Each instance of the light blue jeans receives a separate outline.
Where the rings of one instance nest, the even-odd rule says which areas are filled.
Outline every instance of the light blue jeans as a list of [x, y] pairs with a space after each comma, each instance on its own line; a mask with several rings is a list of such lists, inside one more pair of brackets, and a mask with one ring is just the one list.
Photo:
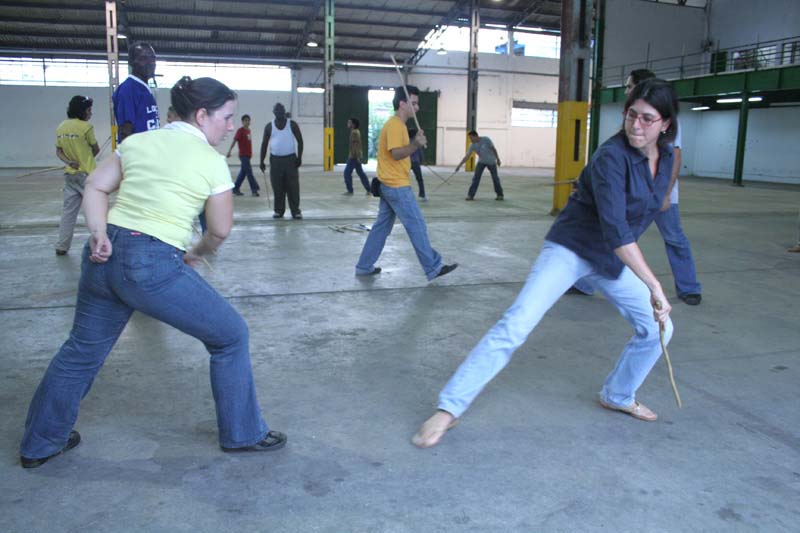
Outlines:
[[375, 263], [380, 256], [387, 238], [391, 232], [396, 218], [399, 218], [407, 233], [426, 276], [429, 281], [435, 278], [443, 267], [441, 255], [431, 246], [428, 236], [426, 224], [411, 187], [407, 186], [395, 188], [380, 184], [381, 195], [378, 216], [369, 233], [356, 266], [356, 275], [362, 275], [369, 274], [375, 267]]
[[[679, 211], [679, 204], [673, 203], [667, 211], [659, 212], [654, 220], [664, 240], [666, 252], [674, 278], [677, 295], [682, 296], [689, 294], [702, 294], [701, 285], [697, 279], [695, 266], [689, 241], [682, 229]], [[574, 284], [577, 289], [586, 294], [593, 294], [594, 288], [588, 280], [579, 280]]]
[[[600, 393], [603, 401], [616, 406], [629, 406], [635, 399], [635, 394], [660, 356], [659, 326], [653, 316], [649, 289], [627, 266], [616, 280], [605, 278], [595, 272], [589, 263], [570, 250], [556, 243], [546, 241], [515, 301], [502, 317], [479, 342], [459, 367], [439, 395], [439, 408], [459, 418], [485, 386], [507, 365], [516, 349], [522, 345], [544, 315], [576, 280], [586, 277], [599, 289], [633, 327], [634, 333], [605, 382]], [[669, 320], [665, 329], [665, 342], [672, 336], [672, 324]]]
[[88, 243], [84, 248], [82, 268], [73, 326], [68, 339], [52, 360], [30, 404], [20, 449], [21, 455], [28, 458], [41, 458], [54, 454], [63, 448], [78, 417], [79, 405], [135, 309], [162, 321], [202, 341], [210, 354], [210, 382], [215, 403], [220, 445], [231, 448], [250, 446], [264, 438], [268, 431], [259, 408], [250, 364], [248, 327], [238, 312], [197, 273], [183, 262], [183, 252], [150, 236], [109, 224], [108, 233], [114, 252], [106, 264], [90, 263]]

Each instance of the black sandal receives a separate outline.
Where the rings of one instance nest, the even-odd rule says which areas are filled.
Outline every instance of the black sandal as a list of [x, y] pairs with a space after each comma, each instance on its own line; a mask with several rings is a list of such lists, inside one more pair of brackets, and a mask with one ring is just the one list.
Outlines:
[[263, 439], [254, 445], [236, 448], [228, 448], [221, 446], [222, 450], [226, 452], [263, 452], [279, 450], [284, 447], [287, 441], [287, 437], [284, 433], [277, 431], [269, 431]]

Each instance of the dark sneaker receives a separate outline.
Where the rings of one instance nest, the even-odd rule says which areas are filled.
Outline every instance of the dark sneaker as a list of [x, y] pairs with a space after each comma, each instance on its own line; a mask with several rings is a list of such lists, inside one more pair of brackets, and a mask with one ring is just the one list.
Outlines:
[[277, 219], [282, 219], [284, 215], [282, 214], [274, 213], [272, 216], [272, 218]]
[[468, 196], [464, 199], [467, 201], [474, 201], [474, 197], [470, 196]]
[[372, 271], [367, 273], [361, 274], [355, 274], [358, 276], [369, 276], [376, 275], [380, 273], [382, 269], [379, 267], [375, 267]]
[[252, 191], [252, 193], [251, 193], [253, 197], [258, 197], [260, 196], [259, 191]]
[[451, 272], [457, 268], [458, 267], [458, 263], [454, 263], [452, 264], [443, 266], [437, 275], [436, 278], [441, 277]]
[[502, 201], [504, 200], [504, 196], [501, 194], [496, 196], [496, 201]]
[[56, 249], [55, 252], [56, 255], [59, 256], [63, 256], [67, 254], [67, 251], [65, 250], [60, 250]]
[[303, 215], [301, 213], [297, 213], [292, 215], [292, 218], [296, 220], [301, 220], [303, 219]]
[[243, 194], [240, 190], [234, 189], [232, 191], [233, 195], [238, 196], [243, 196]]
[[232, 448], [220, 447], [225, 452], [265, 452], [278, 450], [284, 447], [287, 441], [287, 436], [281, 432], [275, 431], [269, 431], [263, 439], [254, 445], [240, 448]]
[[36, 468], [42, 465], [51, 459], [76, 447], [80, 443], [81, 439], [80, 434], [76, 431], [71, 431], [66, 445], [61, 450], [54, 454], [43, 458], [27, 458], [23, 456], [20, 456], [21, 466], [26, 469]]
[[700, 304], [702, 299], [701, 294], [692, 293], [688, 294], [685, 294], [678, 297], [688, 305], [695, 306]]

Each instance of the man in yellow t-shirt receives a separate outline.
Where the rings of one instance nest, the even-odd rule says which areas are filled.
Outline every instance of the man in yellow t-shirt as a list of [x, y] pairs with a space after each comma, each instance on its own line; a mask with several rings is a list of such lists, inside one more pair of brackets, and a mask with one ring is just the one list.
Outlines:
[[441, 256], [430, 244], [425, 221], [409, 183], [410, 155], [418, 149], [427, 145], [426, 137], [420, 128], [412, 143], [409, 138], [406, 122], [414, 116], [419, 107], [419, 90], [416, 86], [396, 87], [393, 102], [395, 115], [388, 120], [382, 129], [379, 138], [377, 162], [377, 171], [380, 184], [380, 202], [378, 216], [369, 233], [356, 266], [356, 276], [371, 276], [381, 272], [381, 268], [375, 266], [397, 217], [404, 226], [428, 281], [449, 273], [457, 267], [457, 263], [447, 265], [443, 263]]
[[89, 122], [92, 115], [93, 99], [81, 95], [71, 98], [67, 111], [68, 119], [63, 121], [58, 127], [56, 133], [56, 156], [65, 163], [65, 183], [63, 191], [63, 206], [58, 239], [55, 247], [56, 255], [65, 255], [70, 247], [77, 218], [82, 202], [84, 185], [87, 177], [96, 167], [95, 157], [100, 151], [94, 134], [93, 127]]

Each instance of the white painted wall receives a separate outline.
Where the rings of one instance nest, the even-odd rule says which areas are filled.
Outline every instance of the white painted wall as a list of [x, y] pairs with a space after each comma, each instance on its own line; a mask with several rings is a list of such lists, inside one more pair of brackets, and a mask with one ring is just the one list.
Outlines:
[[719, 42], [720, 48], [724, 48], [800, 36], [800, 0], [712, 0], [709, 18], [710, 28], [709, 38], [715, 43]]
[[[684, 49], [687, 53], [700, 51], [706, 34], [706, 15], [704, 9], [638, 0], [607, 0], [605, 24], [604, 61], [605, 85], [623, 85], [629, 71], [635, 68], [645, 68], [648, 57], [648, 45], [650, 59], [659, 59], [680, 56]], [[680, 58], [669, 61], [658, 61], [657, 70], [680, 67]], [[619, 73], [614, 67], [620, 67]]]
[[[554, 163], [555, 128], [511, 128], [511, 105], [514, 100], [557, 103], [558, 60], [481, 54], [478, 67], [485, 70], [479, 78], [479, 100], [478, 129], [481, 134], [490, 136], [495, 143], [504, 165], [552, 167]], [[65, 118], [68, 99], [77, 94], [86, 94], [95, 100], [93, 122], [100, 145], [110, 136], [107, 88], [30, 87], [1, 85], [0, 90], [0, 115], [16, 127], [4, 127], [0, 133], [0, 167], [55, 166], [61, 164], [55, 156], [54, 138], [56, 126]], [[438, 114], [439, 126], [437, 164], [455, 165], [464, 156], [466, 136], [466, 53], [451, 53], [445, 56], [428, 54], [409, 77], [409, 83], [419, 86], [422, 90], [439, 91]], [[323, 98], [321, 94], [257, 91], [238, 91], [239, 101], [237, 118], [244, 113], [251, 114], [254, 146], [257, 155], [261, 143], [263, 128], [272, 117], [272, 106], [279, 101], [283, 103], [300, 126], [305, 140], [304, 163], [314, 165], [322, 165], [323, 127]], [[400, 82], [395, 70], [375, 71], [343, 69], [335, 73], [335, 84], [393, 88]], [[299, 85], [318, 84], [322, 78], [320, 69], [306, 67], [297, 72]], [[156, 91], [162, 123], [166, 123], [166, 114], [169, 103], [169, 89], [161, 88]], [[218, 150], [224, 154], [232, 142], [230, 137]], [[231, 164], [237, 164], [238, 160], [232, 157]], [[540, 73], [536, 75], [522, 74], [528, 72]]]

